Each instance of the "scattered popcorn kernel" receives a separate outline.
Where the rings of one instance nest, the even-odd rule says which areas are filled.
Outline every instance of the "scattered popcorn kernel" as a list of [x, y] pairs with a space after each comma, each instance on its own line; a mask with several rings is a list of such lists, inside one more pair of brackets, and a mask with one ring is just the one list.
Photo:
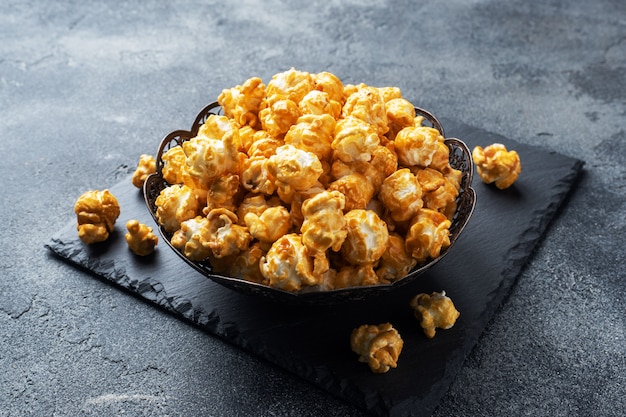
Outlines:
[[152, 228], [133, 219], [126, 222], [126, 227], [129, 233], [126, 233], [125, 238], [129, 248], [134, 253], [139, 256], [146, 256], [152, 253], [158, 243], [158, 237], [153, 233]]
[[434, 292], [430, 295], [423, 293], [417, 294], [410, 302], [410, 306], [414, 311], [415, 317], [419, 320], [425, 334], [429, 338], [433, 338], [436, 332], [436, 328], [445, 329], [450, 329], [454, 325], [460, 314], [455, 307], [451, 299], [447, 297], [445, 291], [439, 292]]
[[368, 364], [372, 372], [377, 373], [386, 373], [389, 369], [397, 367], [397, 362], [403, 346], [403, 341], [399, 333], [393, 327], [389, 322], [377, 325], [363, 325], [353, 330], [350, 339], [352, 351], [359, 355], [359, 361]]
[[143, 153], [140, 157], [139, 162], [132, 176], [132, 184], [138, 188], [142, 188], [145, 181], [148, 176], [156, 172], [156, 161], [154, 157]]
[[472, 150], [472, 157], [476, 167], [477, 171], [483, 182], [488, 184], [495, 183], [496, 187], [500, 189], [505, 189], [511, 186], [517, 179], [521, 171], [521, 165], [520, 158], [517, 152], [513, 150], [508, 151], [503, 144], [495, 143], [484, 148], [477, 146]]
[[110, 193], [108, 189], [101, 191], [97, 190], [87, 191], [78, 198], [74, 206], [74, 211], [77, 217], [77, 224], [78, 236], [84, 243], [89, 244], [105, 241], [113, 230], [116, 221], [120, 214], [120, 207], [118, 202], [114, 195]]

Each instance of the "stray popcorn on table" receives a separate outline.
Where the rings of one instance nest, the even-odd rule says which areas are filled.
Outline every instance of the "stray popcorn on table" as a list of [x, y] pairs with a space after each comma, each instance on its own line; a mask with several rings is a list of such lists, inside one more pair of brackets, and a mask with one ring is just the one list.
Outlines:
[[404, 343], [398, 331], [389, 323], [384, 323], [377, 325], [363, 325], [353, 330], [350, 339], [351, 347], [352, 351], [359, 355], [359, 361], [367, 363], [373, 373], [386, 373], [392, 368], [396, 368], [399, 356], [402, 350]]
[[168, 185], [156, 199], [157, 221], [172, 237], [171, 243], [193, 261], [209, 261], [216, 272], [290, 291], [312, 288], [323, 290], [392, 282], [403, 277], [415, 266], [437, 256], [450, 245], [449, 230], [460, 187], [461, 172], [450, 167], [448, 148], [438, 130], [421, 125], [423, 118], [415, 116], [415, 108], [396, 87], [375, 87], [364, 84], [345, 84], [331, 72], [310, 73], [293, 69], [273, 75], [266, 85], [257, 76], [222, 92], [217, 99], [224, 115], [210, 115], [194, 137], [162, 154], [162, 174]]
[[74, 206], [74, 211], [77, 217], [77, 226], [79, 239], [87, 244], [91, 244], [107, 240], [114, 227], [116, 221], [120, 214], [120, 207], [118, 202], [114, 195], [107, 189], [102, 191], [96, 190], [87, 191], [78, 198]]
[[446, 295], [445, 290], [441, 292], [434, 292], [430, 294], [422, 293], [418, 294], [411, 299], [410, 305], [414, 312], [415, 317], [419, 320], [425, 335], [429, 338], [433, 338], [436, 332], [436, 328], [445, 329], [451, 329], [460, 315], [459, 311], [455, 307], [451, 299]]
[[503, 144], [495, 143], [483, 148], [477, 145], [472, 152], [472, 159], [476, 166], [477, 171], [483, 182], [489, 184], [494, 183], [498, 189], [505, 189], [510, 187], [517, 179], [521, 171], [521, 164], [519, 154], [514, 150], [508, 150]]

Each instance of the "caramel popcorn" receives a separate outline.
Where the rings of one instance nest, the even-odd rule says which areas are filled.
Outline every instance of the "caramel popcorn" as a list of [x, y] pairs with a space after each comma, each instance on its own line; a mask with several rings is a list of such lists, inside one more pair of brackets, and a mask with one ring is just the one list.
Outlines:
[[132, 184], [138, 188], [142, 188], [145, 181], [148, 176], [156, 172], [156, 161], [154, 157], [143, 153], [140, 157], [139, 162], [131, 178]]
[[495, 143], [484, 148], [477, 146], [472, 150], [472, 158], [476, 166], [477, 171], [483, 182], [489, 184], [494, 183], [498, 189], [505, 189], [511, 186], [517, 179], [521, 171], [521, 165], [520, 158], [517, 152], [513, 150], [508, 151], [503, 144]]
[[368, 364], [372, 372], [377, 373], [386, 373], [392, 368], [396, 368], [398, 360], [400, 354], [404, 343], [399, 333], [393, 327], [389, 322], [377, 325], [363, 325], [353, 330], [350, 339], [351, 347], [352, 351], [359, 355], [359, 361]]
[[129, 248], [132, 252], [139, 256], [146, 256], [152, 253], [158, 243], [158, 237], [153, 232], [152, 228], [139, 222], [138, 220], [133, 219], [126, 222], [126, 227], [129, 233], [126, 233], [125, 238]]
[[101, 191], [97, 190], [87, 191], [78, 198], [74, 206], [74, 211], [77, 217], [77, 227], [79, 239], [87, 244], [91, 244], [107, 240], [114, 227], [116, 221], [120, 214], [120, 207], [118, 202], [114, 195], [110, 193], [108, 189]]
[[168, 185], [156, 199], [157, 221], [171, 236], [172, 245], [192, 260], [209, 260], [214, 271], [289, 291], [310, 289], [325, 290], [392, 282], [403, 277], [415, 266], [439, 255], [449, 244], [449, 229], [460, 187], [461, 172], [450, 168], [448, 148], [438, 130], [421, 125], [423, 120], [397, 87], [374, 87], [363, 84], [345, 84], [330, 72], [309, 73], [292, 68], [276, 75], [265, 85], [260, 78], [252, 78], [233, 88], [223, 90], [218, 99], [224, 115], [209, 115], [196, 136], [162, 153], [162, 175]]
[[430, 295], [423, 293], [418, 294], [411, 299], [410, 306], [414, 311], [415, 317], [419, 320], [425, 334], [429, 338], [433, 338], [436, 332], [436, 328], [445, 329], [450, 329], [454, 325], [460, 314], [455, 307], [451, 299], [447, 297], [445, 291], [440, 292], [434, 292]]

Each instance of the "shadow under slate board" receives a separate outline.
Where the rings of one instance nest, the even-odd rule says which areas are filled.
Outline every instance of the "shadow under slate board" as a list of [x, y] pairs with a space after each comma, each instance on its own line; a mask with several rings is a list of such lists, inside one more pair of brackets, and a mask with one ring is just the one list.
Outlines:
[[[133, 187], [129, 178], [109, 188], [121, 205], [121, 214], [109, 241], [87, 247], [78, 239], [74, 217], [45, 246], [64, 260], [87, 270], [241, 348], [297, 375], [338, 397], [374, 415], [409, 416], [429, 416], [434, 410], [499, 305], [504, 299], [569, 192], [575, 184], [584, 163], [562, 155], [511, 141], [501, 136], [450, 120], [444, 121], [447, 135], [464, 140], [470, 149], [477, 145], [485, 146], [496, 142], [518, 151], [522, 162], [522, 173], [513, 187], [504, 191], [484, 184], [476, 174], [473, 185], [477, 194], [476, 208], [465, 231], [445, 258], [413, 283], [376, 299], [324, 307], [286, 305], [237, 293], [212, 282], [192, 269], [162, 241], [153, 255], [145, 258], [136, 257], [128, 249], [124, 239], [126, 221], [135, 218], [157, 229], [144, 203], [141, 191]], [[384, 374], [374, 374], [350, 349], [349, 337], [352, 330], [362, 324], [377, 324], [391, 322], [405, 342], [397, 367]], [[409, 306], [409, 299], [418, 292], [442, 291], [451, 297], [461, 314], [454, 327], [448, 330], [438, 330], [433, 340], [425, 337]]]

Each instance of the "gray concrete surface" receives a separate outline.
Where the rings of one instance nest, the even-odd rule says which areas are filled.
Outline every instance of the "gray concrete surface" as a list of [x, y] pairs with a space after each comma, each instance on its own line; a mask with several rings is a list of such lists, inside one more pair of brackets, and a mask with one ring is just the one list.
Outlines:
[[356, 416], [362, 413], [287, 373], [234, 348], [51, 256], [43, 247], [52, 234], [71, 220], [74, 200], [85, 190], [110, 186], [129, 173], [141, 153], [152, 152], [164, 133], [188, 126], [193, 115], [222, 90], [253, 76], [268, 77], [291, 67], [313, 72], [329, 70], [348, 82], [399, 86], [407, 98], [443, 117], [456, 119], [522, 142], [585, 160], [585, 173], [504, 304], [492, 320], [434, 416], [622, 416], [626, 414], [626, 293], [624, 235], [626, 228], [626, 3], [620, 0], [522, 1], [467, 0], [433, 1], [281, 1], [203, 2], [119, 1], [103, 2], [6, 0], [0, 3], [0, 136], [3, 149], [0, 170], [2, 201], [0, 247], [0, 416], [100, 416], [104, 415], [189, 416]]

